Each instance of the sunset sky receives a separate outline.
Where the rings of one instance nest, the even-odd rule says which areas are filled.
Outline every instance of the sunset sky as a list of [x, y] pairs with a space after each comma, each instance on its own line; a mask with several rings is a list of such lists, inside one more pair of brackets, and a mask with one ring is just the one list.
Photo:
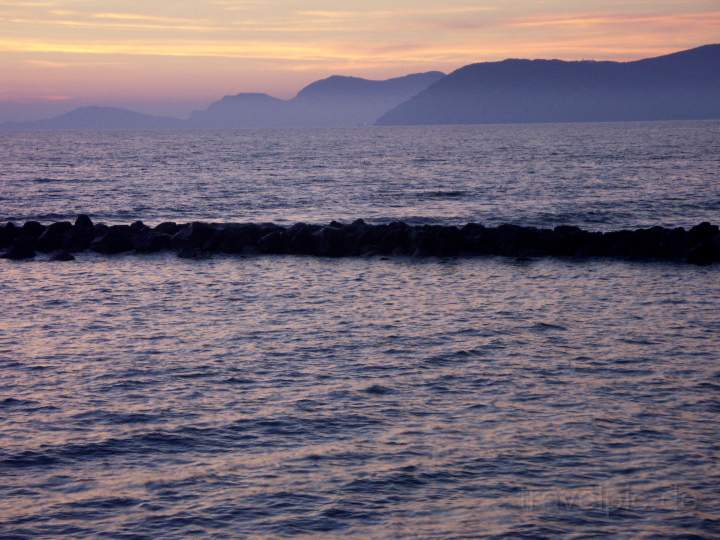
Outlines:
[[326, 0], [0, 0], [0, 119], [65, 108], [82, 103], [125, 105], [141, 110], [181, 114], [231, 92], [260, 91], [287, 98], [308, 82], [336, 73], [378, 78], [434, 69], [450, 71], [468, 63], [512, 57], [579, 59], [635, 59], [720, 41], [720, 3], [716, 0], [549, 0], [486, 1], [449, 0], [370, 0], [341, 2]]

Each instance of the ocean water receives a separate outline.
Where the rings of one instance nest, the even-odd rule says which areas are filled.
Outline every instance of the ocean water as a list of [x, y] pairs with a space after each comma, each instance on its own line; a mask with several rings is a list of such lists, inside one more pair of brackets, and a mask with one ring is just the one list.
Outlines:
[[[87, 253], [70, 263], [0, 261], [0, 538], [479, 538], [718, 538], [720, 523], [720, 268], [678, 264], [564, 260], [262, 257], [223, 257], [191, 262], [168, 255], [106, 257]], [[177, 220], [276, 221], [351, 219], [539, 224], [571, 223], [604, 230], [646, 224], [689, 225], [718, 218], [720, 123], [529, 126], [162, 134], [21, 134], [0, 136], [0, 216], [19, 219], [61, 219], [82, 211], [109, 222]]]
[[600, 230], [654, 225], [691, 226], [720, 213], [720, 121], [699, 122], [479, 126], [213, 132], [119, 133], [60, 133], [0, 134], [0, 220], [54, 220], [72, 218], [81, 211], [110, 223], [125, 223], [138, 219], [153, 223], [169, 220], [308, 222], [363, 219], [376, 223], [401, 219], [413, 223], [511, 223], [541, 226], [569, 224]]

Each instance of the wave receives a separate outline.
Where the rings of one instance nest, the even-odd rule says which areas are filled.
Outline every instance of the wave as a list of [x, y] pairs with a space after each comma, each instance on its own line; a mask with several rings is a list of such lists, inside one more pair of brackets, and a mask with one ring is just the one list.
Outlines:
[[[183, 426], [170, 430], [153, 430], [98, 441], [75, 444], [53, 445], [16, 452], [0, 451], [0, 472], [35, 467], [49, 467], [127, 455], [170, 455], [191, 453], [212, 454], [256, 446], [259, 438], [271, 439], [277, 445], [290, 440], [332, 440], [340, 433], [381, 426], [381, 422], [373, 417], [350, 413], [328, 417], [287, 416], [283, 418], [264, 417], [240, 420], [211, 428]], [[114, 418], [122, 423], [132, 423], [132, 415], [123, 415], [123, 418]], [[142, 417], [140, 424], [148, 419]]]

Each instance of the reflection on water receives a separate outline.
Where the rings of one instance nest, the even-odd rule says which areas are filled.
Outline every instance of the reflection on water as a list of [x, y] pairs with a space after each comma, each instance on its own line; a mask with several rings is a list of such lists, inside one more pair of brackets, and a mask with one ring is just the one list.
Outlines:
[[657, 225], [691, 227], [705, 220], [716, 220], [720, 209], [720, 121], [696, 122], [409, 127], [313, 130], [211, 131], [0, 134], [0, 220], [47, 220], [74, 219], [77, 213], [90, 213], [96, 220], [125, 223], [138, 219], [154, 224], [167, 220], [183, 221], [324, 222], [362, 218], [376, 223], [401, 219], [419, 223], [505, 223], [549, 227], [565, 223], [599, 231]]
[[121, 257], [109, 259], [87, 255], [77, 264], [0, 262], [3, 313], [0, 319], [0, 535], [45, 536], [141, 535], [154, 538], [201, 535], [412, 536], [549, 536], [602, 533], [627, 536], [720, 533], [720, 397], [720, 356], [718, 352], [720, 277], [718, 270], [658, 264], [530, 262], [484, 259], [460, 261], [330, 260], [303, 258], [225, 258], [187, 262], [168, 257]]

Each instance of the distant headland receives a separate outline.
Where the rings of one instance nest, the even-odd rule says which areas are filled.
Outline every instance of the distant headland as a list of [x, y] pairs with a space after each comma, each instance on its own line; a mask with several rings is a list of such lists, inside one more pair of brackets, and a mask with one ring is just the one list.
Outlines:
[[0, 129], [11, 130], [63, 130], [86, 129], [106, 130], [227, 129], [314, 127], [351, 127], [371, 125], [384, 113], [417, 94], [446, 75], [440, 72], [427, 72], [379, 81], [369, 80], [355, 77], [333, 76], [313, 83], [305, 87], [293, 99], [283, 100], [261, 93], [244, 93], [225, 97], [201, 111], [196, 111], [187, 119], [151, 116], [123, 109], [106, 107], [84, 107], [50, 119], [32, 122], [2, 124]]
[[720, 45], [709, 45], [703, 47], [655, 58], [625, 63], [588, 61], [570, 62], [555, 60], [513, 60], [469, 65], [456, 71], [385, 114], [377, 122], [381, 125], [518, 123], [547, 122], [585, 122], [683, 120], [720, 118]]
[[1, 124], [1, 130], [134, 130], [280, 128], [295, 127], [351, 127], [373, 125], [397, 125], [638, 121], [720, 119], [720, 45], [707, 45], [665, 56], [630, 62], [535, 60], [509, 60], [468, 65], [447, 75], [440, 72], [419, 73], [381, 81], [373, 81], [354, 77], [334, 76], [310, 84], [289, 101], [262, 94], [246, 93], [225, 97], [186, 119], [152, 116], [123, 109], [103, 107], [84, 107], [54, 118], [34, 122]]

